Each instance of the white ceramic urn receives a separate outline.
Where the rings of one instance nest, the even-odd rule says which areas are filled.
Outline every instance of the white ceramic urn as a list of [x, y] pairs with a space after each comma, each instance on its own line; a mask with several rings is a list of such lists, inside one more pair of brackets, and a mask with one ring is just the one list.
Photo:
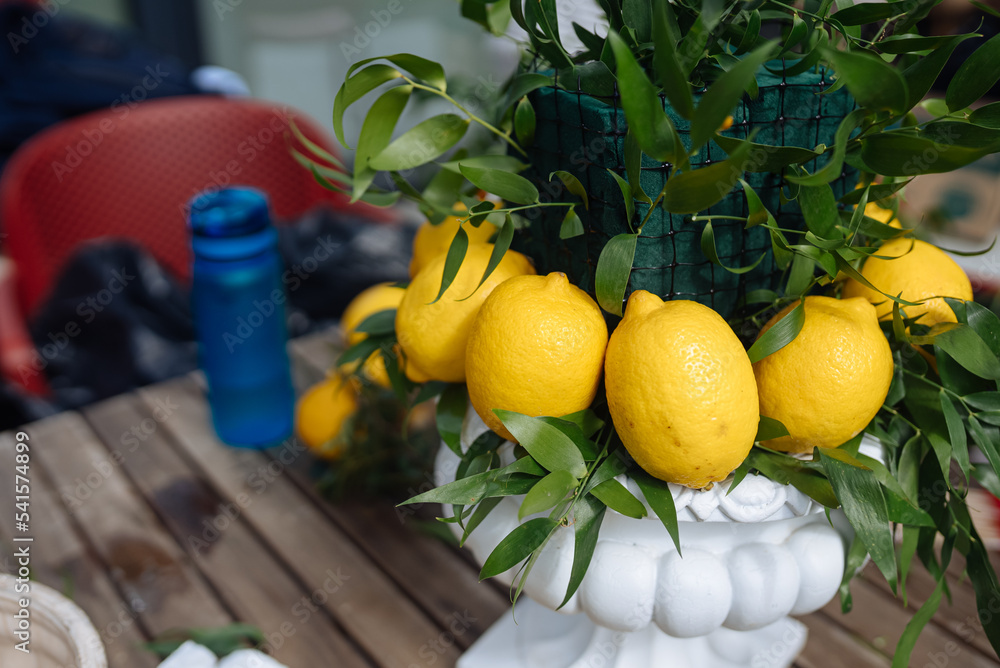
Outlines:
[[[640, 521], [608, 510], [601, 527], [593, 559], [578, 591], [560, 611], [555, 611], [565, 595], [573, 561], [574, 527], [559, 528], [531, 570], [513, 615], [505, 615], [458, 661], [458, 668], [781, 668], [789, 666], [805, 645], [808, 629], [789, 615], [807, 614], [824, 606], [836, 593], [843, 576], [846, 548], [853, 533], [840, 510], [830, 513], [793, 487], [778, 484], [762, 476], [749, 475], [729, 494], [731, 479], [702, 492], [671, 484], [680, 527], [681, 556], [653, 511]], [[517, 515], [523, 497], [506, 497], [465, 542], [480, 564], [519, 522]], [[453, 482], [459, 458], [443, 445], [436, 459], [436, 484]], [[487, 428], [471, 408], [466, 416], [461, 439], [463, 451]], [[882, 459], [878, 442], [866, 438], [861, 452]], [[623, 476], [618, 479], [645, 505], [645, 499], [637, 486]], [[499, 449], [505, 464], [513, 460], [513, 444], [507, 442]], [[516, 568], [498, 577], [509, 585]]]

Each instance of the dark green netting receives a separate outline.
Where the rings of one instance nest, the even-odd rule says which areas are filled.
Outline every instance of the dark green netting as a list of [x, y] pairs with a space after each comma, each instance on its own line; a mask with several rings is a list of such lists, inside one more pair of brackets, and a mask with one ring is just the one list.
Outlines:
[[[578, 176], [590, 195], [590, 211], [577, 207], [586, 234], [563, 241], [558, 236], [565, 209], [554, 207], [531, 210], [530, 227], [519, 235], [518, 248], [533, 258], [540, 272], [562, 271], [583, 288], [593, 293], [593, 275], [601, 250], [612, 236], [629, 231], [622, 194], [607, 168], [625, 177], [624, 142], [627, 126], [618, 96], [595, 97], [577, 90], [547, 86], [530, 95], [537, 116], [536, 139], [529, 152], [533, 168], [526, 174], [538, 184], [543, 200], [555, 201], [567, 195], [547, 180], [551, 172], [562, 169]], [[744, 294], [752, 289], [777, 289], [781, 273], [773, 261], [769, 233], [760, 227], [745, 231], [741, 221], [715, 220], [713, 224], [719, 258], [728, 267], [751, 265], [764, 251], [768, 254], [755, 270], [739, 276], [709, 262], [699, 247], [704, 223], [691, 221], [691, 216], [670, 214], [660, 209], [653, 214], [638, 241], [628, 292], [642, 288], [666, 299], [692, 299], [709, 306], [728, 318]], [[725, 134], [743, 139], [756, 129], [755, 143], [813, 148], [819, 144], [832, 145], [839, 123], [856, 105], [844, 88], [826, 95], [816, 95], [831, 85], [824, 70], [787, 78], [764, 71], [758, 75], [759, 95], [752, 101], [746, 95], [734, 114], [734, 125]], [[744, 177], [784, 228], [802, 229], [805, 224], [796, 202], [781, 203], [779, 174], [747, 172]], [[654, 198], [665, 182], [670, 166], [644, 157], [641, 173], [642, 188]], [[748, 216], [745, 198], [739, 184], [726, 198], [701, 214]], [[712, 141], [690, 161], [695, 167], [726, 159], [726, 153]], [[832, 185], [838, 197], [856, 185], [856, 172], [848, 167]], [[689, 141], [689, 122], [681, 118], [664, 102], [665, 108], [685, 143]], [[634, 226], [639, 224], [649, 207], [637, 202]], [[804, 165], [813, 172], [817, 161]]]

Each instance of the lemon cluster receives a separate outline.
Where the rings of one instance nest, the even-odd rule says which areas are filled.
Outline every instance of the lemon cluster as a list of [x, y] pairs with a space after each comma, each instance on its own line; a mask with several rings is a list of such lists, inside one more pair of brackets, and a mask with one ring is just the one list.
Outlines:
[[[665, 301], [643, 290], [630, 295], [623, 318], [609, 337], [605, 316], [593, 299], [559, 272], [539, 277], [527, 257], [509, 249], [484, 280], [493, 252], [493, 226], [468, 227], [470, 242], [463, 264], [446, 290], [439, 296], [449, 245], [463, 222], [450, 217], [438, 225], [425, 224], [417, 233], [409, 287], [376, 286], [359, 295], [344, 313], [343, 324], [350, 344], [365, 338], [354, 329], [370, 314], [395, 307], [399, 366], [413, 382], [441, 381], [467, 384], [471, 404], [487, 425], [509, 441], [515, 439], [493, 411], [500, 409], [532, 416], [563, 416], [589, 408], [603, 390], [617, 434], [638, 466], [660, 479], [699, 489], [726, 478], [747, 456], [756, 439], [761, 414], [782, 422], [789, 434], [762, 442], [765, 447], [796, 453], [843, 445], [862, 431], [881, 408], [893, 378], [894, 358], [878, 321], [892, 316], [892, 302], [883, 292], [920, 305], [906, 308], [906, 315], [928, 325], [955, 319], [943, 297], [972, 298], [966, 275], [940, 249], [907, 237], [889, 241], [860, 270], [876, 290], [852, 279], [844, 282], [842, 299], [822, 296], [804, 297], [802, 329], [790, 343], [754, 363], [727, 322], [712, 309], [690, 300]], [[342, 397], [316, 421], [328, 451], [350, 412], [356, 409], [353, 385], [333, 379], [305, 396], [299, 415], [312, 410], [318, 395]], [[363, 364], [362, 374], [378, 385], [389, 387], [383, 356], [378, 352]], [[760, 332], [760, 337], [798, 305], [798, 301], [772, 317]]]

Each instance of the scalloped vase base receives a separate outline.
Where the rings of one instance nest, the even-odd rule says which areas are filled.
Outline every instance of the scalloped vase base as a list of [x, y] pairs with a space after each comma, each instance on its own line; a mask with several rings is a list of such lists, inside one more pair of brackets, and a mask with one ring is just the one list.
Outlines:
[[518, 602], [514, 615], [503, 615], [458, 661], [456, 668], [660, 668], [788, 668], [804, 647], [807, 639], [807, 627], [789, 616], [755, 631], [737, 631], [721, 628], [707, 635], [693, 638], [676, 638], [665, 634], [654, 625], [634, 633], [624, 633], [595, 625], [586, 615], [565, 615], [554, 612], [525, 597]]

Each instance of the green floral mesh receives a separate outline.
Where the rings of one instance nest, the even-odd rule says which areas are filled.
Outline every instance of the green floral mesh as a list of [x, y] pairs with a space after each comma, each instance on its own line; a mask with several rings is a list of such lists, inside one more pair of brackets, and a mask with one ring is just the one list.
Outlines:
[[[593, 276], [600, 253], [611, 236], [630, 231], [621, 191], [607, 169], [625, 177], [624, 144], [627, 126], [618, 95], [598, 98], [575, 89], [552, 87], [541, 88], [530, 95], [537, 117], [535, 145], [528, 151], [534, 167], [527, 175], [537, 183], [543, 200], [555, 201], [567, 196], [558, 181], [548, 182], [551, 171], [564, 170], [577, 176], [589, 192], [590, 210], [577, 209], [586, 229], [584, 235], [562, 241], [558, 236], [565, 210], [556, 206], [533, 211], [529, 228], [519, 235], [518, 248], [533, 258], [540, 272], [564, 271], [574, 283], [593, 293]], [[658, 209], [654, 212], [638, 240], [628, 293], [642, 288], [666, 299], [692, 299], [711, 307], [728, 318], [746, 291], [778, 288], [781, 274], [772, 257], [769, 232], [762, 228], [745, 229], [741, 220], [713, 220], [719, 258], [727, 267], [749, 266], [763, 253], [767, 255], [754, 270], [739, 276], [709, 262], [699, 247], [704, 223]], [[734, 114], [734, 126], [724, 134], [745, 139], [754, 129], [756, 144], [813, 148], [819, 144], [832, 145], [839, 123], [856, 105], [844, 88], [826, 95], [816, 94], [832, 85], [823, 70], [787, 78], [765, 72], [758, 75], [759, 95], [752, 101], [746, 95]], [[779, 174], [747, 172], [744, 176], [783, 228], [803, 229], [804, 220], [796, 202], [781, 202]], [[640, 182], [653, 199], [665, 182], [670, 166], [644, 157]], [[700, 215], [748, 216], [747, 205], [739, 183], [731, 193]], [[726, 153], [712, 141], [690, 161], [695, 167], [726, 159]], [[856, 185], [856, 171], [848, 167], [832, 185], [838, 197]], [[686, 144], [689, 139], [689, 124], [664, 103], [666, 110]], [[635, 227], [645, 216], [649, 205], [636, 202]], [[804, 165], [813, 172], [817, 161]]]

